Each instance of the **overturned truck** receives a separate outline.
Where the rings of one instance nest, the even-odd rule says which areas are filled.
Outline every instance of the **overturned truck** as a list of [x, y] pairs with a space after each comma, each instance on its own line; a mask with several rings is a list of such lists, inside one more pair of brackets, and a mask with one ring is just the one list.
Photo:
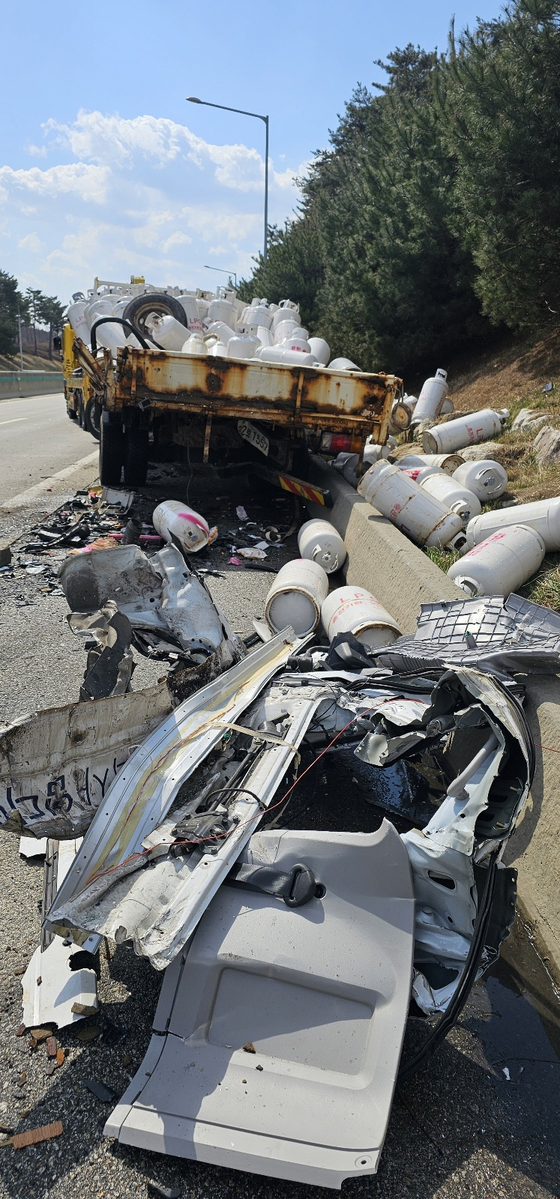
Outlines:
[[[397, 1078], [415, 1070], [454, 1023], [476, 978], [495, 960], [515, 915], [516, 874], [501, 859], [524, 806], [535, 766], [517, 672], [559, 669], [560, 619], [513, 595], [424, 606], [416, 634], [372, 652], [344, 633], [329, 648], [288, 628], [250, 653], [230, 642], [230, 666], [179, 704], [163, 683], [147, 697], [131, 693], [47, 712], [14, 725], [0, 737], [0, 823], [14, 833], [83, 840], [45, 913], [45, 930], [76, 949], [106, 935], [129, 945], [165, 975], [146, 1057], [104, 1130], [124, 1143], [295, 1181], [339, 1188], [345, 1178], [376, 1173]], [[399, 1065], [408, 1016], [430, 1017], [422, 1050]]]

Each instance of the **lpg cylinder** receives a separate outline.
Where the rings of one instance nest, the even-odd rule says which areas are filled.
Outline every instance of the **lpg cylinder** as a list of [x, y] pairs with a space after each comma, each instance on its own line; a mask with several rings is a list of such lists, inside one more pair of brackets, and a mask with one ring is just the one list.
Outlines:
[[328, 575], [340, 568], [346, 560], [347, 554], [343, 539], [333, 525], [323, 519], [312, 519], [305, 522], [301, 527], [298, 534], [298, 546], [301, 557], [319, 563]]
[[[184, 294], [177, 297], [179, 302], [184, 309], [187, 320], [187, 326], [190, 332], [199, 332], [204, 332], [203, 317], [199, 308], [200, 301], [197, 301], [195, 297]], [[204, 302], [205, 306], [204, 311], [205, 316], [209, 306]]]
[[213, 321], [208, 326], [207, 333], [215, 337], [226, 345], [231, 337], [235, 336], [235, 329], [231, 327], [223, 321]]
[[412, 416], [410, 408], [402, 401], [395, 401], [392, 407], [389, 423], [389, 432], [393, 435], [398, 435], [410, 427]]
[[293, 365], [302, 366], [312, 366], [316, 365], [314, 357], [312, 353], [299, 350], [291, 350], [283, 345], [275, 345], [268, 347], [262, 347], [257, 351], [255, 356], [262, 362], [267, 363], [289, 366]]
[[414, 412], [413, 420], [415, 424], [425, 420], [434, 420], [441, 414], [443, 405], [448, 393], [447, 372], [439, 367], [433, 377], [428, 378], [423, 384]]
[[280, 301], [280, 304], [273, 316], [272, 326], [275, 331], [279, 323], [286, 319], [293, 320], [297, 325], [299, 322], [299, 306], [290, 300]]
[[385, 461], [379, 461], [367, 471], [358, 484], [359, 493], [420, 546], [424, 545], [442, 547], [446, 545], [462, 531], [462, 522], [458, 515], [408, 477], [405, 472]]
[[322, 365], [327, 365], [330, 355], [330, 348], [328, 344], [324, 339], [317, 337], [308, 338], [310, 350], [314, 355], [317, 361]]
[[555, 497], [512, 507], [486, 512], [476, 517], [470, 521], [466, 531], [467, 545], [469, 549], [481, 542], [491, 535], [513, 525], [523, 525], [534, 529], [542, 538], [547, 553], [560, 551], [560, 497]]
[[305, 559], [295, 559], [285, 564], [278, 573], [268, 594], [265, 605], [265, 618], [273, 632], [280, 632], [289, 625], [297, 635], [302, 636], [314, 631], [320, 622], [321, 606], [328, 593], [328, 577], [321, 564]]
[[340, 371], [355, 371], [362, 373], [360, 367], [352, 361], [344, 357], [340, 357], [332, 360], [328, 365], [328, 369]]
[[346, 585], [335, 590], [324, 600], [321, 611], [321, 622], [330, 641], [339, 633], [351, 633], [369, 649], [376, 649], [394, 642], [401, 634], [399, 627], [383, 606], [363, 587]]
[[184, 354], [195, 355], [202, 355], [206, 356], [208, 351], [204, 340], [200, 334], [193, 333], [184, 343], [182, 347], [182, 351]]
[[[467, 416], [460, 417], [443, 425], [426, 430], [423, 435], [423, 448], [428, 453], [439, 453], [457, 451], [469, 445], [485, 441], [500, 434], [509, 415], [509, 411], [505, 409], [496, 410], [484, 409]], [[415, 420], [418, 410], [418, 405], [415, 412]]]
[[293, 331], [299, 327], [297, 321], [290, 319], [285, 319], [276, 325], [273, 330], [273, 338], [274, 344], [280, 345], [291, 335]]
[[235, 305], [230, 301], [223, 298], [213, 300], [209, 303], [207, 319], [214, 321], [222, 321], [233, 328], [234, 330], [237, 318], [237, 311]]
[[218, 339], [210, 348], [209, 353], [213, 356], [225, 358], [227, 357], [227, 345], [222, 341]]
[[160, 315], [153, 313], [146, 318], [146, 327], [149, 333], [153, 335], [155, 341], [165, 349], [181, 351], [188, 333], [187, 327], [171, 315]]
[[449, 568], [448, 575], [457, 585], [470, 596], [499, 595], [507, 596], [530, 578], [541, 566], [545, 553], [545, 544], [539, 532], [528, 526], [513, 524], [508, 527], [491, 535], [475, 546]]
[[416, 483], [421, 484], [425, 478], [427, 478], [434, 474], [445, 474], [438, 467], [426, 466], [402, 467], [402, 460], [395, 464], [402, 470]]
[[397, 442], [393, 436], [388, 436], [386, 443], [383, 445], [372, 443], [368, 440], [364, 448], [363, 455], [363, 462], [368, 465], [372, 465], [381, 459], [387, 459], [397, 447]]
[[67, 318], [76, 336], [80, 338], [85, 344], [89, 344], [90, 332], [90, 326], [85, 317], [85, 310], [88, 306], [87, 301], [78, 301], [69, 306], [67, 314]]
[[245, 360], [254, 358], [256, 350], [260, 347], [260, 343], [259, 339], [248, 334], [236, 334], [228, 341], [227, 348], [227, 356], [231, 359]]
[[262, 326], [268, 329], [272, 326], [272, 314], [268, 307], [261, 303], [250, 306], [245, 317], [245, 322], [255, 326]]
[[298, 334], [298, 330], [294, 330], [290, 336], [284, 340], [282, 344], [285, 349], [298, 351], [299, 352], [311, 353], [311, 349], [307, 340]]
[[210, 535], [210, 529], [205, 519], [198, 513], [180, 501], [168, 500], [159, 504], [153, 512], [152, 521], [155, 529], [166, 542], [171, 543], [176, 537], [188, 553], [195, 553], [207, 545]]
[[443, 471], [437, 470], [423, 479], [420, 485], [433, 496], [440, 500], [451, 511], [456, 512], [460, 515], [463, 525], [467, 524], [471, 518], [480, 514], [481, 508], [480, 502], [476, 496]]
[[453, 478], [472, 492], [483, 502], [497, 498], [503, 494], [507, 486], [508, 478], [506, 470], [498, 463], [492, 460], [483, 460], [463, 463], [453, 473]]
[[463, 459], [457, 454], [421, 454], [419, 455], [407, 455], [399, 460], [399, 465], [409, 467], [409, 466], [424, 465], [437, 467], [443, 470], [448, 474], [452, 475], [456, 468], [463, 463]]

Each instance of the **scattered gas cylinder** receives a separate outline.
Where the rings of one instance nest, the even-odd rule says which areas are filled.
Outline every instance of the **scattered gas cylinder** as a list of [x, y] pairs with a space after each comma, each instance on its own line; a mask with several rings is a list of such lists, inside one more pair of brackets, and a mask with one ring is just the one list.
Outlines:
[[360, 494], [420, 546], [444, 546], [463, 531], [461, 518], [407, 476], [406, 472], [385, 461], [379, 461], [367, 471], [358, 484], [358, 490]]
[[463, 487], [452, 477], [436, 468], [430, 475], [424, 477], [420, 484], [423, 488], [438, 499], [451, 511], [456, 512], [460, 517], [464, 526], [475, 516], [479, 515], [481, 510], [480, 502], [474, 493]]
[[[452, 452], [473, 444], [485, 441], [500, 434], [509, 415], [509, 411], [505, 409], [498, 410], [484, 409], [468, 416], [461, 417], [442, 425], [426, 430], [423, 435], [423, 444], [425, 452], [436, 453]], [[417, 419], [418, 405], [415, 411], [415, 420]]]
[[290, 625], [296, 634], [303, 636], [315, 630], [318, 626], [321, 614], [321, 606], [328, 593], [328, 575], [320, 564], [307, 559], [295, 559], [285, 564], [278, 573], [268, 594], [265, 606], [265, 618], [270, 628], [275, 632], [280, 632]]
[[414, 410], [413, 420], [415, 424], [425, 420], [434, 420], [441, 414], [443, 405], [448, 393], [447, 372], [439, 367], [434, 376], [424, 382]]
[[321, 365], [326, 366], [329, 360], [330, 354], [330, 348], [328, 344], [324, 339], [317, 337], [310, 337], [308, 339], [310, 350], [314, 355], [316, 359]]
[[491, 535], [470, 550], [449, 568], [448, 575], [457, 585], [470, 596], [497, 595], [507, 596], [530, 578], [541, 566], [546, 550], [545, 544], [539, 532], [528, 526], [513, 524], [508, 527]]
[[391, 616], [372, 594], [362, 587], [346, 585], [335, 590], [324, 600], [321, 611], [321, 621], [330, 642], [338, 633], [351, 633], [371, 650], [393, 643], [401, 634], [399, 627]]
[[466, 532], [467, 544], [469, 549], [483, 541], [488, 537], [512, 525], [523, 525], [534, 529], [542, 538], [547, 553], [560, 551], [560, 496], [513, 507], [486, 512], [469, 521]]
[[333, 525], [323, 519], [312, 519], [305, 522], [301, 527], [298, 534], [298, 546], [301, 557], [319, 563], [327, 574], [333, 573], [344, 564], [347, 554], [343, 539]]
[[457, 454], [420, 454], [418, 455], [408, 455], [399, 459], [398, 465], [407, 468], [422, 465], [438, 467], [450, 475], [454, 473], [455, 469], [463, 463], [463, 459]]
[[168, 500], [157, 506], [153, 513], [152, 520], [155, 529], [166, 542], [172, 543], [174, 538], [178, 540], [188, 553], [195, 553], [207, 545], [210, 535], [210, 530], [207, 522], [201, 515], [186, 505], [178, 501]]
[[483, 502], [495, 499], [502, 495], [506, 489], [508, 480], [507, 472], [500, 464], [492, 460], [484, 460], [463, 463], [453, 473], [453, 478], [463, 486], [468, 488], [472, 492]]

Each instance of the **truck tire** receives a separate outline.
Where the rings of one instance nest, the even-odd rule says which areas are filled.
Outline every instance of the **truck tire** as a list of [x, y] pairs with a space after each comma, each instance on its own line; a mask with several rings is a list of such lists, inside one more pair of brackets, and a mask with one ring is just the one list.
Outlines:
[[100, 404], [93, 398], [86, 403], [84, 414], [84, 422], [86, 430], [96, 439], [100, 441], [100, 430], [102, 409]]
[[164, 293], [155, 292], [140, 296], [131, 300], [123, 312], [123, 319], [128, 321], [139, 330], [141, 334], [151, 337], [145, 323], [147, 317], [154, 313], [161, 315], [171, 315], [187, 328], [187, 317], [184, 309], [177, 299]]
[[101, 420], [99, 460], [99, 469], [100, 481], [103, 486], [120, 486], [124, 452], [124, 438], [122, 424], [111, 420], [109, 412], [103, 412]]
[[126, 487], [138, 487], [144, 485], [147, 477], [149, 449], [149, 434], [147, 429], [143, 429], [133, 425], [125, 429], [124, 438], [124, 483]]

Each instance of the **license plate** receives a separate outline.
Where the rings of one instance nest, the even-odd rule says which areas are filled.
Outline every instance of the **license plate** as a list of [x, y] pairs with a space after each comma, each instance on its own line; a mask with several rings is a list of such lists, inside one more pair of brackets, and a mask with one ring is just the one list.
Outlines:
[[256, 448], [266, 456], [269, 454], [269, 439], [257, 429], [251, 422], [243, 420], [239, 420], [237, 424], [238, 431], [241, 437]]

